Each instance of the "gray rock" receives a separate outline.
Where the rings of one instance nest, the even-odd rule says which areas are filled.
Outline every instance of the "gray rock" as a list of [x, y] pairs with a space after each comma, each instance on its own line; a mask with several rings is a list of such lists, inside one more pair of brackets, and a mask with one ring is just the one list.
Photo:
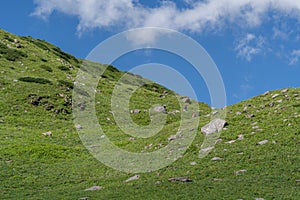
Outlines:
[[288, 91], [288, 89], [285, 89], [281, 90], [281, 93], [287, 93]]
[[268, 140], [264, 140], [257, 143], [259, 145], [263, 145], [269, 142]]
[[134, 175], [136, 176], [133, 176], [126, 180], [125, 182], [129, 182], [132, 181], [137, 180], [141, 177], [138, 175]]
[[219, 161], [223, 159], [219, 157], [218, 157], [214, 157], [210, 160], [213, 161]]
[[166, 106], [164, 105], [162, 106], [153, 107], [155, 108], [153, 109], [155, 112], [166, 113]]
[[195, 166], [197, 164], [194, 160], [193, 162], [190, 162], [190, 165]]
[[215, 119], [213, 120], [209, 123], [201, 128], [201, 132], [205, 135], [207, 135], [215, 133], [221, 131], [227, 123], [225, 120], [221, 119]]
[[44, 136], [52, 136], [52, 132], [50, 131], [42, 133]]
[[274, 94], [271, 98], [273, 99], [279, 96], [279, 94]]
[[243, 169], [242, 170], [236, 171], [235, 174], [238, 175], [243, 174], [247, 172], [247, 170]]
[[191, 104], [192, 103], [190, 98], [188, 97], [183, 97], [181, 100], [185, 103]]
[[87, 191], [94, 191], [103, 189], [103, 187], [99, 186], [93, 186], [84, 190]]

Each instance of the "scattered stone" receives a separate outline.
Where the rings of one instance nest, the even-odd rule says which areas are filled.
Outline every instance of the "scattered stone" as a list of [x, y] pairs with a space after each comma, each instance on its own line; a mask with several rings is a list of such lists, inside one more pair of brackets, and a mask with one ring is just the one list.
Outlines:
[[183, 109], [185, 111], [189, 110], [188, 109], [188, 106], [186, 104]]
[[83, 197], [78, 200], [88, 200], [90, 198], [86, 197]]
[[279, 103], [282, 103], [284, 101], [281, 99], [276, 101]]
[[224, 160], [222, 158], [218, 157], [214, 157], [210, 160], [213, 161], [219, 161]]
[[87, 191], [94, 191], [103, 189], [103, 187], [99, 186], [93, 186], [84, 190]]
[[268, 106], [273, 107], [274, 106], [274, 102], [272, 102], [268, 104], [270, 105]]
[[264, 198], [255, 198], [255, 200], [264, 200]]
[[136, 139], [132, 137], [131, 138], [130, 136], [129, 141], [134, 141]]
[[205, 135], [207, 136], [207, 135], [215, 133], [221, 131], [227, 123], [225, 120], [221, 119], [215, 119], [213, 120], [209, 123], [201, 128], [201, 132]]
[[265, 96], [271, 93], [269, 92], [271, 91], [266, 91], [263, 95]]
[[253, 126], [252, 129], [259, 129], [259, 126]]
[[171, 135], [168, 139], [169, 142], [173, 140], [177, 139], [176, 135]]
[[244, 139], [244, 135], [243, 134], [239, 134], [241, 135], [238, 135], [238, 140], [243, 140]]
[[208, 147], [200, 150], [200, 151], [204, 152], [205, 153], [210, 151], [215, 147]]
[[134, 176], [133, 176], [126, 180], [125, 182], [130, 182], [131, 181], [138, 180], [140, 177], [140, 175], [136, 175]]
[[9, 160], [5, 161], [7, 164], [9, 164], [13, 162], [12, 160]]
[[197, 164], [194, 160], [193, 162], [190, 162], [190, 165], [195, 166]]
[[271, 98], [273, 99], [279, 96], [279, 94], [274, 94]]
[[52, 132], [50, 131], [42, 133], [44, 136], [52, 136]]
[[155, 185], [160, 185], [161, 183], [161, 181], [157, 181], [156, 180]]
[[175, 115], [176, 114], [181, 112], [178, 110], [174, 110], [168, 113], [171, 114]]
[[243, 113], [240, 112], [236, 112], [236, 115], [241, 115]]
[[193, 113], [192, 116], [192, 118], [199, 117], [200, 115], [200, 113]]
[[138, 109], [134, 109], [136, 110], [131, 110], [130, 113], [135, 114], [139, 114], [141, 111]]
[[273, 139], [272, 144], [276, 144], [276, 140], [275, 142]]
[[257, 143], [259, 145], [263, 145], [269, 142], [268, 140], [264, 140]]
[[288, 89], [285, 89], [281, 90], [281, 93], [287, 93], [288, 91]]
[[247, 170], [243, 169], [242, 170], [236, 171], [235, 174], [238, 175], [243, 174], [247, 172]]
[[248, 119], [249, 118], [252, 118], [256, 116], [253, 114], [247, 114]]
[[164, 105], [162, 106], [153, 107], [155, 108], [153, 109], [155, 112], [166, 113], [166, 106]]
[[82, 126], [79, 124], [78, 124], [74, 126], [76, 127], [74, 128], [78, 129], [82, 129]]
[[228, 144], [231, 144], [236, 142], [236, 140], [231, 140], [224, 143]]
[[185, 103], [192, 104], [191, 99], [188, 97], [183, 97], [181, 100]]
[[0, 124], [4, 123], [4, 120], [0, 119]]
[[300, 179], [295, 181], [298, 183], [300, 183]]
[[295, 94], [292, 96], [297, 97], [299, 96], [299, 94]]
[[214, 116], [218, 114], [220, 112], [216, 111], [213, 111], [212, 114], [212, 116]]
[[185, 177], [180, 177], [176, 178], [169, 178], [168, 181], [171, 182], [177, 182], [175, 181], [182, 182], [192, 182], [192, 179]]

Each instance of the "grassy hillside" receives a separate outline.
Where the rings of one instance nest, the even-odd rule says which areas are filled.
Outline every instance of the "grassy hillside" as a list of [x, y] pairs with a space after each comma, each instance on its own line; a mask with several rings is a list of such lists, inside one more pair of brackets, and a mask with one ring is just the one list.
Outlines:
[[[58, 48], [46, 42], [28, 37], [19, 37], [0, 30], [0, 185], [1, 199], [153, 199], [254, 199], [258, 198], [271, 199], [299, 199], [300, 193], [300, 89], [298, 88], [270, 92], [226, 108], [228, 126], [222, 131], [220, 140], [207, 157], [199, 160], [199, 151], [204, 140], [199, 128], [211, 120], [212, 116], [210, 106], [199, 102], [200, 124], [197, 135], [184, 156], [169, 166], [154, 172], [134, 174], [117, 171], [105, 166], [91, 155], [82, 143], [74, 125], [72, 111], [74, 107], [72, 100], [73, 92], [86, 94], [82, 90], [73, 91], [77, 72], [82, 65], [89, 65], [101, 70], [108, 66], [83, 61], [63, 52]], [[116, 145], [124, 149], [135, 152], [149, 152], [154, 151], [168, 144], [168, 138], [176, 133], [179, 126], [180, 113], [171, 113], [181, 108], [174, 93], [163, 87], [135, 75], [129, 74], [131, 82], [117, 83], [124, 73], [109, 65], [97, 86], [95, 102], [98, 121], [109, 139]], [[116, 84], [128, 89], [131, 85], [142, 82], [146, 84], [135, 92], [130, 101], [130, 110], [140, 110], [135, 114], [130, 114], [134, 122], [140, 125], [147, 125], [151, 121], [148, 110], [154, 104], [166, 105], [168, 114], [166, 125], [156, 136], [148, 139], [134, 138], [121, 132], [110, 111], [111, 95]], [[168, 178], [187, 177], [193, 182], [169, 182]], [[126, 182], [126, 180], [138, 174], [140, 179]], [[99, 190], [85, 191], [92, 186], [100, 186]], [[46, 136], [42, 134], [50, 131], [53, 136]]]

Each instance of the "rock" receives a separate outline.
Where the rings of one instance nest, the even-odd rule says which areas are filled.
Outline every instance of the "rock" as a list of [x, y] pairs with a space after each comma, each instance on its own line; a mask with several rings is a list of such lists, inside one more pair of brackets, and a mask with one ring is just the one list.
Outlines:
[[285, 89], [281, 90], [281, 93], [287, 93], [288, 91], [288, 89]]
[[231, 144], [236, 142], [236, 140], [231, 140], [224, 143], [228, 144]]
[[50, 131], [42, 133], [44, 136], [52, 136], [52, 132]]
[[284, 101], [281, 99], [276, 101], [279, 103], [282, 103]]
[[200, 113], [193, 113], [192, 116], [192, 118], [199, 117], [200, 115]]
[[18, 43], [18, 44], [15, 45], [17, 49], [18, 48], [22, 48], [22, 45]]
[[271, 98], [273, 99], [279, 96], [279, 94], [274, 94]]
[[189, 97], [183, 97], [181, 100], [185, 103], [192, 104], [192, 103]]
[[194, 160], [193, 162], [190, 162], [190, 165], [195, 166], [197, 164]]
[[255, 200], [264, 200], [264, 198], [255, 198]]
[[241, 170], [235, 172], [236, 176], [237, 175], [243, 174], [248, 171], [244, 169]]
[[274, 102], [272, 102], [268, 104], [270, 105], [268, 106], [273, 107], [274, 106]]
[[87, 191], [94, 191], [103, 189], [103, 187], [99, 186], [93, 186], [84, 190]]
[[300, 183], [300, 179], [295, 181], [298, 183]]
[[243, 140], [244, 139], [244, 135], [243, 134], [239, 134], [241, 135], [238, 135], [238, 140]]
[[161, 181], [157, 181], [156, 180], [155, 185], [160, 185], [161, 183]]
[[4, 123], [4, 120], [0, 119], [0, 124]]
[[76, 127], [74, 128], [78, 129], [82, 129], [82, 126], [79, 124], [78, 124], [74, 126]]
[[247, 114], [248, 119], [249, 118], [252, 118], [256, 116], [253, 114]]
[[212, 114], [212, 116], [214, 116], [218, 114], [220, 112], [216, 111], [213, 111]]
[[179, 177], [177, 178], [169, 178], [168, 181], [171, 182], [177, 182], [175, 181], [182, 182], [191, 182], [193, 181], [189, 178], [185, 177]]
[[138, 180], [140, 177], [140, 175], [136, 175], [134, 176], [133, 176], [126, 180], [125, 182], [130, 182], [131, 181]]
[[215, 147], [208, 147], [200, 150], [200, 151], [204, 152], [205, 153], [210, 151]]
[[138, 109], [133, 109], [135, 110], [131, 110], [130, 113], [135, 114], [139, 114], [141, 111]]
[[271, 91], [266, 91], [263, 95], [265, 96], [271, 93], [269, 92]]
[[223, 159], [219, 157], [218, 157], [214, 157], [210, 160], [213, 161], [219, 161]]
[[259, 129], [259, 126], [253, 126], [252, 129]]
[[173, 140], [177, 139], [176, 135], [171, 135], [168, 139], [169, 142]]
[[181, 112], [178, 110], [174, 110], [168, 113], [171, 114], [175, 115], [176, 114]]
[[205, 135], [207, 136], [207, 135], [215, 133], [221, 131], [227, 123], [225, 120], [221, 119], [215, 119], [213, 120], [209, 123], [201, 128], [201, 132]]
[[185, 111], [189, 110], [188, 109], [188, 106], [186, 104], [183, 109]]
[[297, 97], [299, 96], [299, 94], [295, 94], [292, 96]]
[[259, 145], [263, 145], [269, 142], [268, 140], [264, 140], [257, 143]]
[[162, 106], [153, 107], [155, 108], [153, 109], [155, 112], [166, 113], [166, 106], [164, 105]]
[[241, 115], [243, 113], [240, 112], [236, 112], [236, 115]]
[[86, 197], [83, 197], [78, 200], [88, 200], [90, 198]]
[[136, 139], [132, 137], [131, 138], [130, 136], [129, 141], [134, 141]]

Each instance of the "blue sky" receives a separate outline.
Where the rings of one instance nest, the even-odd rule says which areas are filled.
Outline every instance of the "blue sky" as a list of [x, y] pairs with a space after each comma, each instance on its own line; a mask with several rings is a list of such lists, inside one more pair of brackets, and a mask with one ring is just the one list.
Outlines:
[[[0, 28], [18, 35], [29, 36], [45, 40], [58, 46], [65, 51], [81, 58], [85, 58], [94, 47], [111, 36], [131, 28], [148, 27], [158, 27], [174, 29], [189, 36], [202, 45], [215, 62], [223, 78], [227, 96], [227, 104], [230, 105], [260, 94], [266, 91], [288, 87], [300, 87], [300, 13], [300, 2], [292, 0], [279, 1], [269, 0], [208, 0], [204, 1], [190, 0], [165, 1], [157, 0], [150, 1], [144, 0], [112, 0], [108, 1], [80, 0], [73, 1], [65, 0], [38, 0], [30, 1], [4, 0], [0, 9]], [[186, 76], [195, 90], [199, 101], [210, 103], [209, 93], [205, 84], [200, 76], [195, 76], [191, 66], [184, 60], [166, 52], [158, 51], [140, 50], [121, 57], [113, 63], [118, 68], [122, 70], [129, 70], [135, 66], [155, 62], [170, 66]], [[143, 36], [141, 40], [147, 41], [147, 36]], [[160, 73], [156, 71], [152, 73]]]

